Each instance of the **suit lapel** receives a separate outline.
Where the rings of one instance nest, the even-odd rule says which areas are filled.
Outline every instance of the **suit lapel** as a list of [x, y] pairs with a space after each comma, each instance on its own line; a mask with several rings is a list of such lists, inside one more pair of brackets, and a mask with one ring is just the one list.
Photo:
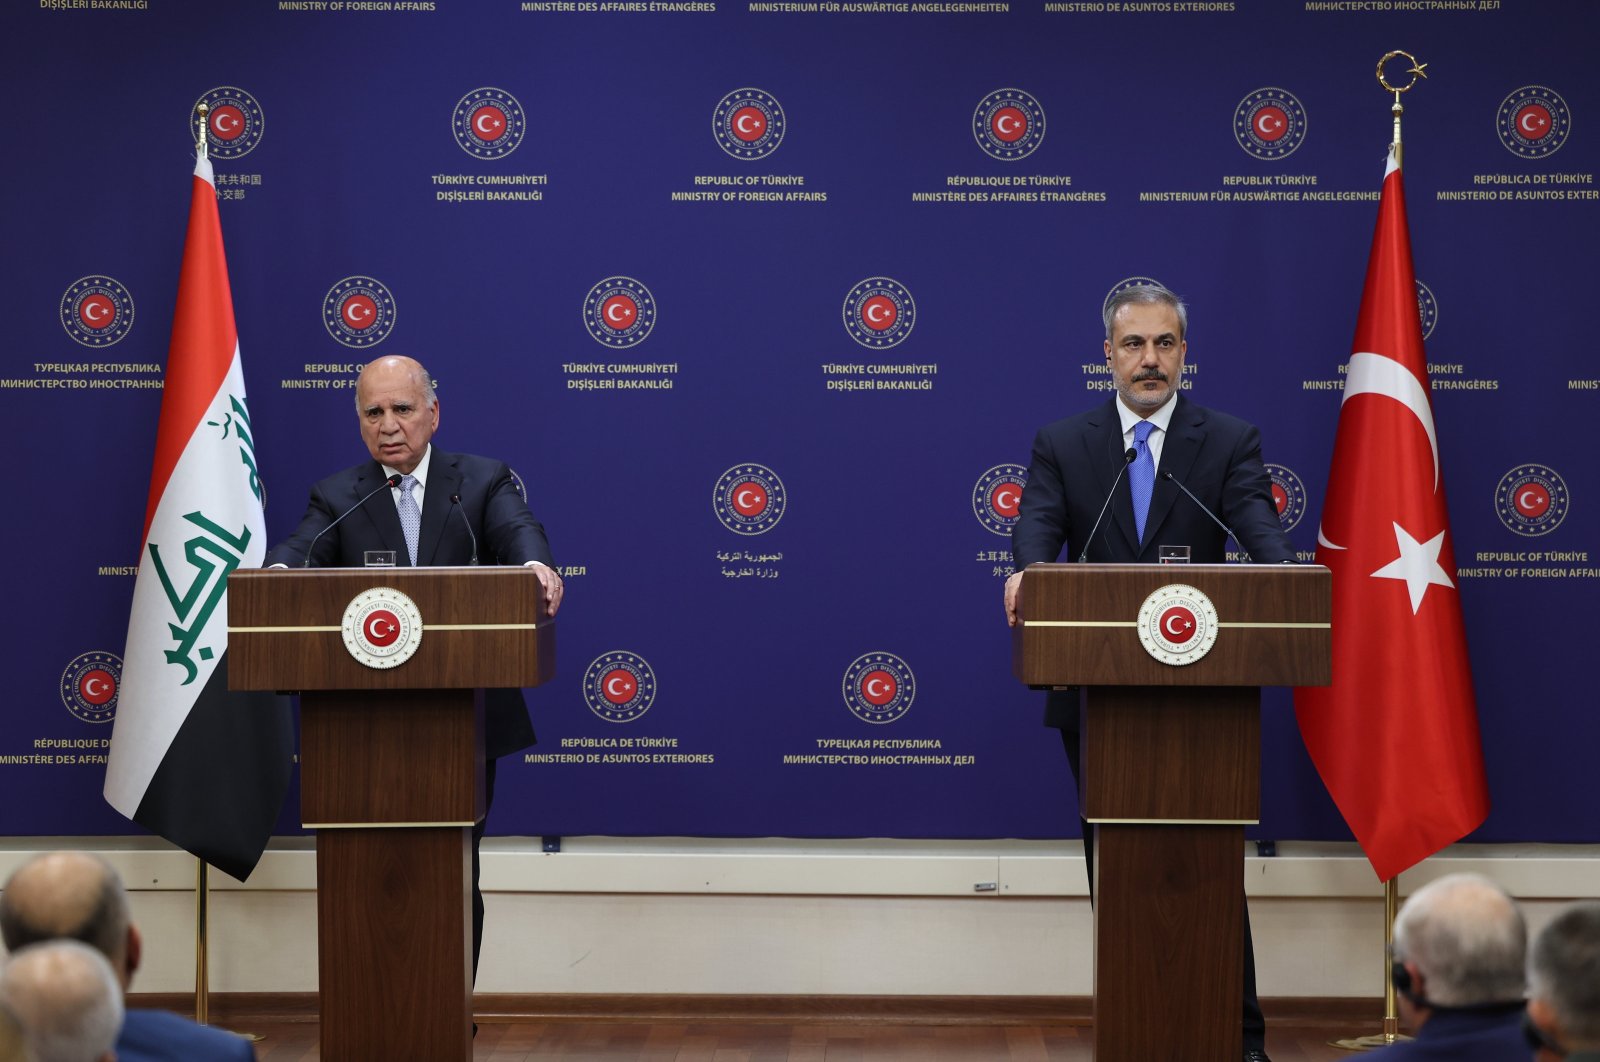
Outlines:
[[430, 458], [429, 481], [425, 485], [424, 500], [418, 546], [418, 566], [429, 566], [434, 564], [446, 523], [453, 505], [451, 498], [459, 494], [462, 478], [455, 455], [448, 455], [435, 450]]
[[[1115, 406], [1117, 399], [1113, 400], [1098, 411], [1099, 416], [1087, 438], [1090, 466], [1095, 469], [1099, 485], [1098, 497], [1104, 499], [1126, 464], [1124, 459], [1125, 449], [1120, 418]], [[1114, 533], [1120, 535], [1130, 556], [1138, 556], [1138, 543], [1134, 533], [1135, 526], [1130, 491], [1124, 482], [1117, 485], [1117, 494], [1112, 500], [1106, 516], [1107, 527], [1100, 534]], [[1119, 551], [1113, 548], [1110, 552], [1115, 556]]]
[[1168, 436], [1163, 445], [1162, 455], [1146, 524], [1146, 543], [1154, 541], [1180, 493], [1178, 487], [1163, 477], [1169, 472], [1186, 484], [1205, 438], [1204, 411], [1190, 403], [1180, 394], [1174, 399], [1178, 404], [1169, 423]]
[[352, 502], [368, 494], [373, 493], [361, 506], [362, 513], [370, 522], [382, 547], [397, 552], [397, 563], [408, 563], [403, 532], [400, 525], [392, 491], [376, 491], [386, 478], [380, 465], [375, 460], [362, 468], [354, 482]]

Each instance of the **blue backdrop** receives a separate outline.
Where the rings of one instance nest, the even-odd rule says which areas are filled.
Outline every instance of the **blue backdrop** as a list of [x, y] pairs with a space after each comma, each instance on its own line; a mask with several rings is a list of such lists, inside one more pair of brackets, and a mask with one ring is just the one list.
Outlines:
[[[1583, 453], [1600, 396], [1587, 301], [1600, 196], [1599, 88], [1589, 59], [1598, 19], [1590, 0], [1141, 3], [516, 3], [200, 3], [187, 0], [27, 0], [0, 13], [5, 268], [0, 406], [10, 447], [0, 833], [103, 834], [129, 829], [98, 796], [141, 529], [189, 188], [193, 104], [207, 98], [235, 304], [273, 539], [296, 524], [311, 480], [362, 458], [349, 389], [359, 363], [388, 351], [420, 357], [439, 381], [442, 447], [502, 456], [518, 470], [568, 577], [557, 680], [530, 695], [541, 745], [502, 764], [494, 833], [974, 837], [1074, 836], [1077, 812], [1056, 734], [1041, 727], [1042, 699], [1013, 682], [1001, 608], [1009, 493], [1037, 425], [1107, 399], [1099, 308], [1116, 285], [1153, 276], [1191, 300], [1189, 393], [1260, 424], [1293, 538], [1310, 559], [1391, 123], [1372, 67], [1392, 47], [1416, 52], [1431, 76], [1406, 98], [1407, 181], [1440, 436], [1495, 809], [1474, 840], [1599, 841], [1588, 774], [1599, 739], [1582, 616], [1598, 585], [1594, 461]], [[1285, 691], [1271, 692], [1264, 708], [1262, 837], [1347, 838], [1304, 752]], [[873, 700], [860, 687], [881, 670], [897, 692]]]

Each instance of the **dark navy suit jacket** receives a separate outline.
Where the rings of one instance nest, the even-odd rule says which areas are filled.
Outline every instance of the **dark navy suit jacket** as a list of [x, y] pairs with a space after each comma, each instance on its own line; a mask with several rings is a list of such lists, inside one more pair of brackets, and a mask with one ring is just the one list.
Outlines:
[[[531, 560], [553, 565], [545, 533], [516, 486], [507, 464], [490, 458], [445, 452], [434, 447], [430, 456], [418, 545], [418, 566], [448, 566], [472, 563], [474, 535], [479, 564], [521, 565]], [[307, 511], [295, 533], [268, 552], [263, 565], [301, 566], [315, 538], [311, 567], [362, 567], [368, 550], [393, 550], [401, 567], [410, 563], [392, 491], [377, 489], [386, 481], [381, 465], [371, 460], [325, 478], [313, 486]], [[494, 759], [534, 744], [535, 734], [520, 690], [488, 690], [485, 696], [485, 755]], [[374, 490], [378, 491], [340, 522], [317, 538], [338, 516]]]
[[[1164, 441], [1143, 541], [1138, 541], [1127, 474], [1111, 489], [1124, 465], [1125, 444], [1115, 398], [1089, 411], [1046, 425], [1036, 436], [1018, 519], [1011, 536], [1014, 565], [1019, 571], [1036, 562], [1076, 561], [1088, 546], [1087, 561], [1095, 563], [1155, 562], [1159, 545], [1189, 545], [1192, 563], [1224, 563], [1227, 536], [1195, 503], [1162, 475], [1169, 471], [1234, 531], [1240, 544], [1256, 563], [1276, 563], [1295, 560], [1294, 547], [1282, 527], [1271, 493], [1271, 481], [1261, 462], [1259, 430], [1241, 419], [1196, 405], [1180, 393]], [[1046, 725], [1077, 729], [1077, 698], [1054, 695], [1047, 698]], [[1112, 501], [1091, 543], [1088, 537], [1109, 494]]]
[[1397, 1043], [1381, 1049], [1368, 1057], [1383, 1062], [1525, 1062], [1532, 1057], [1532, 1050], [1522, 1035], [1520, 1023], [1522, 1004], [1514, 1003], [1502, 1006], [1453, 1010], [1434, 1010], [1417, 1032], [1413, 1041]]
[[256, 1055], [250, 1042], [234, 1033], [197, 1024], [174, 1013], [159, 1010], [127, 1009], [115, 1047], [117, 1062], [254, 1062]]

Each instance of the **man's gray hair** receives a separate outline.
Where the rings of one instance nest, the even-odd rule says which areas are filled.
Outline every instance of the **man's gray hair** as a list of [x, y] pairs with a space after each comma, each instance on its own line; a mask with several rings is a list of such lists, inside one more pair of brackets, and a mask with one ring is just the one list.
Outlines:
[[1397, 961], [1415, 963], [1425, 980], [1423, 991], [1429, 1006], [1462, 1007], [1519, 1001], [1523, 996], [1527, 933], [1524, 917], [1516, 902], [1494, 882], [1479, 874], [1452, 874], [1441, 878], [1416, 891], [1400, 911], [1394, 926], [1394, 954]]
[[130, 921], [129, 903], [124, 886], [113, 866], [94, 853], [63, 851], [36, 855], [14, 871], [0, 895], [0, 936], [9, 952], [29, 945], [62, 937], [90, 945], [115, 962], [124, 962]]
[[1105, 338], [1109, 341], [1112, 337], [1112, 328], [1116, 315], [1123, 307], [1131, 305], [1164, 305], [1173, 309], [1177, 316], [1179, 324], [1179, 340], [1185, 339], [1187, 330], [1187, 305], [1177, 294], [1157, 283], [1140, 283], [1116, 291], [1106, 302], [1103, 312]]
[[113, 1049], [122, 1024], [123, 1005], [121, 988], [107, 959], [96, 949], [77, 941], [63, 940], [31, 945], [13, 954], [0, 971], [0, 997], [17, 1015], [38, 1062], [96, 1062]]
[[1551, 1007], [1560, 1026], [1563, 1044], [1567, 1049], [1600, 1047], [1600, 901], [1587, 901], [1570, 907], [1542, 930], [1535, 939], [1528, 957], [1527, 970], [1530, 998], [1541, 1000]]

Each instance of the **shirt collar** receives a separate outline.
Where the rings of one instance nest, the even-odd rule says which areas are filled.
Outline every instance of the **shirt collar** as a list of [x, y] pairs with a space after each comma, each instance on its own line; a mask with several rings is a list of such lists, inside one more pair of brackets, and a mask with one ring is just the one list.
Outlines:
[[1146, 418], [1142, 418], [1128, 408], [1119, 395], [1114, 401], [1118, 411], [1123, 435], [1127, 437], [1132, 433], [1136, 425], [1142, 420], [1146, 420], [1163, 433], [1167, 432], [1178, 401], [1178, 396], [1174, 393], [1158, 410]]

